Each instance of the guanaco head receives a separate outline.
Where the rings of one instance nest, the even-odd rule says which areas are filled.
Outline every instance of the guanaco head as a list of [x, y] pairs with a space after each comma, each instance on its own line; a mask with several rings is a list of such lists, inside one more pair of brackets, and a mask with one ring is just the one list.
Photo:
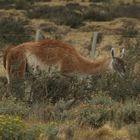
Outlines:
[[122, 75], [123, 77], [126, 70], [125, 69], [125, 64], [123, 59], [124, 55], [124, 47], [120, 52], [120, 56], [118, 57], [116, 57], [114, 52], [114, 48], [111, 49], [112, 61], [112, 67], [114, 70], [115, 71], [122, 77]]

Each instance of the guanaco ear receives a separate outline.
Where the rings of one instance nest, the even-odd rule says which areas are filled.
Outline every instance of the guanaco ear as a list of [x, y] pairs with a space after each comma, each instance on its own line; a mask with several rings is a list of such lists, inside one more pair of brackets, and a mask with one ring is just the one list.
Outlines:
[[120, 54], [120, 58], [123, 58], [124, 57], [125, 49], [123, 49], [125, 48], [121, 49]]
[[111, 53], [113, 59], [115, 57], [114, 52], [114, 48], [111, 48]]

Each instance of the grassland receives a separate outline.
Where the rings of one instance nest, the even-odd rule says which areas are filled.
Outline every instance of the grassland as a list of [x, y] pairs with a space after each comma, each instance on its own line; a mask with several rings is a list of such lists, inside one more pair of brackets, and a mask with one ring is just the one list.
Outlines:
[[[105, 56], [110, 55], [110, 50], [113, 46], [118, 56], [121, 48], [125, 48], [126, 52], [125, 54], [126, 74], [124, 78], [120, 78], [115, 74], [113, 75], [108, 73], [100, 77], [95, 75], [85, 78], [81, 84], [76, 76], [72, 79], [67, 79], [55, 73], [51, 75], [45, 75], [39, 72], [36, 76], [29, 79], [29, 85], [31, 85], [31, 90], [26, 83], [19, 85], [15, 82], [16, 87], [13, 96], [6, 99], [2, 99], [3, 94], [6, 92], [6, 84], [5, 71], [2, 64], [2, 57], [0, 63], [0, 140], [77, 140], [139, 140], [140, 134], [140, 46], [140, 26], [139, 5], [137, 1], [131, 0], [120, 1], [118, 0], [111, 1], [101, 0], [105, 2], [92, 2], [87, 0], [81, 1], [53, 1], [49, 2], [43, 1], [37, 2], [23, 0], [11, 2], [0, 1], [0, 47], [2, 51], [8, 46], [15, 45], [27, 41], [34, 40], [35, 33], [37, 28], [42, 28], [46, 38], [58, 39], [72, 45], [83, 55], [89, 57], [91, 46], [93, 31], [99, 31], [99, 37], [97, 44], [96, 57]], [[26, 101], [31, 92], [35, 93], [34, 94], [32, 103]], [[23, 96], [24, 89], [26, 90]]]

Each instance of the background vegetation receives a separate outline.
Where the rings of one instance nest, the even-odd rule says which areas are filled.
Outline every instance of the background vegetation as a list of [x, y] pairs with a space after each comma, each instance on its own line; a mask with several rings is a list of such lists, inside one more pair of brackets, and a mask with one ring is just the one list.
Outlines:
[[[2, 64], [2, 58], [0, 62], [0, 140], [13, 140], [17, 139], [22, 140], [98, 140], [139, 140], [140, 134], [140, 52], [140, 14], [140, 6], [137, 0], [116, 1], [110, 0], [101, 0], [63, 1], [43, 0], [39, 1], [35, 0], [7, 0], [9, 1], [0, 0], [0, 47], [2, 50], [9, 46], [15, 45], [24, 42], [29, 41], [34, 39], [35, 32], [37, 28], [41, 28], [44, 31], [46, 38], [60, 39], [76, 47], [79, 52], [85, 56], [89, 57], [91, 46], [91, 40], [93, 31], [99, 31], [99, 38], [97, 44], [96, 56], [109, 55], [112, 45], [115, 49], [118, 56], [120, 48], [125, 48], [126, 51], [124, 59], [126, 64], [126, 72], [125, 77], [121, 78], [116, 74], [107, 73], [101, 76], [99, 75], [88, 76], [81, 81], [76, 76], [71, 79], [62, 77], [61, 75], [52, 68], [50, 73], [46, 73], [38, 71], [35, 76], [31, 74], [32, 70], [27, 73], [26, 78], [28, 80], [20, 81], [13, 81], [13, 88], [12, 92], [13, 96], [5, 99], [1, 97], [7, 92], [5, 73]], [[33, 94], [32, 102], [28, 102], [29, 94]]]

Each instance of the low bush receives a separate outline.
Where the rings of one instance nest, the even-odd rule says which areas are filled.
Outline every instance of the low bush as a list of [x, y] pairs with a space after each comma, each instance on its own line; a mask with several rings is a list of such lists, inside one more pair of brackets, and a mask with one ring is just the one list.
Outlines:
[[[98, 5], [94, 4], [91, 5], [87, 8], [85, 8], [85, 11], [83, 15], [84, 20], [97, 21], [106, 21], [111, 20], [115, 18], [121, 17], [138, 18], [138, 19], [140, 18], [138, 13], [140, 12], [139, 7], [140, 6], [136, 4], [126, 5], [116, 5], [110, 4], [112, 3], [107, 0], [100, 0], [103, 2], [107, 2], [107, 4]], [[100, 2], [99, 0], [98, 2]]]
[[[65, 120], [69, 120], [73, 118], [75, 115], [69, 110], [73, 107], [74, 103], [74, 100], [70, 100], [66, 102], [66, 101], [61, 100], [54, 105], [50, 103], [48, 103], [48, 104], [44, 102], [45, 103], [37, 103], [33, 104], [33, 106], [31, 108], [32, 111], [29, 114], [29, 118], [33, 119], [34, 120], [47, 122], [51, 121], [60, 122], [58, 121], [64, 122]], [[46, 101], [49, 102], [49, 101], [50, 100]]]
[[122, 127], [122, 125], [127, 124], [135, 124], [139, 122], [140, 120], [140, 110], [139, 112], [140, 108], [139, 103], [140, 102], [131, 100], [129, 101], [128, 99], [128, 101], [121, 105], [120, 106], [116, 111], [114, 116], [114, 120], [115, 124], [119, 127]]
[[23, 19], [17, 19], [9, 17], [4, 18], [0, 19], [0, 40], [5, 43], [19, 44], [20, 43], [24, 42], [31, 39], [30, 38], [30, 37], [25, 26], [28, 22], [26, 21], [21, 20]]
[[8, 8], [12, 5], [13, 6], [15, 6], [15, 8], [20, 9], [26, 9], [30, 7], [31, 5], [32, 3], [33, 5], [34, 0], [0, 0], [0, 4], [1, 6], [0, 7], [3, 8]]
[[129, 133], [132, 139], [135, 139], [133, 138], [138, 139], [140, 138], [140, 124], [136, 124], [138, 125], [135, 124], [133, 125], [129, 125], [128, 128]]
[[110, 3], [112, 1], [110, 0], [90, 0], [90, 2], [101, 2]]
[[127, 5], [121, 4], [123, 5], [119, 4], [121, 5], [113, 6], [112, 4], [111, 9], [112, 14], [113, 12], [114, 17], [125, 17], [134, 18], [138, 18], [139, 20], [140, 16], [138, 13], [140, 12], [140, 10], [139, 5], [137, 4], [133, 4]]
[[108, 93], [104, 93], [100, 92], [98, 94], [94, 95], [93, 96], [91, 100], [89, 102], [92, 106], [92, 104], [95, 105], [103, 105], [105, 107], [112, 107], [110, 106], [114, 105], [115, 101], [109, 96], [108, 97]]
[[6, 82], [7, 82], [5, 77], [0, 77], [0, 99], [2, 99], [2, 98], [6, 92], [7, 91], [6, 86]]
[[24, 118], [28, 116], [30, 108], [29, 110], [29, 108], [26, 104], [25, 106], [25, 103], [21, 102], [18, 102], [14, 99], [10, 100], [12, 99], [8, 99], [6, 100], [0, 101], [0, 115], [6, 115], [19, 116]]
[[0, 139], [3, 140], [10, 140], [8, 139], [13, 140], [38, 140], [40, 136], [41, 133], [45, 133], [44, 132], [47, 128], [46, 126], [40, 125], [35, 125], [29, 126], [22, 121], [19, 117], [13, 117], [5, 115], [0, 115]]
[[101, 5], [94, 4], [94, 3], [87, 7], [85, 6], [83, 6], [77, 3], [69, 3], [64, 6], [47, 6], [49, 5], [41, 6], [35, 6], [31, 9], [28, 10], [27, 14], [29, 18], [38, 18], [49, 19], [49, 20], [54, 22], [59, 25], [65, 25], [69, 26], [73, 28], [76, 28], [84, 24], [84, 21], [88, 20], [93, 21], [106, 21], [111, 20], [118, 17], [126, 17], [139, 18], [139, 15], [136, 13], [139, 13], [139, 6], [135, 5], [128, 5], [130, 6], [120, 5], [114, 6], [112, 3], [107, 0], [102, 0], [102, 2], [106, 2], [108, 4], [99, 4]]
[[40, 126], [38, 125], [35, 125], [31, 126], [27, 128], [27, 125], [24, 133], [24, 140], [38, 140], [40, 135], [43, 130], [44, 129]]
[[101, 4], [101, 6], [94, 4], [92, 5], [91, 5], [87, 8], [86, 8], [84, 13], [83, 16], [84, 20], [95, 21], [107, 21], [113, 19], [112, 14], [110, 11], [109, 6], [107, 5], [102, 6]]
[[13, 140], [17, 139], [24, 140], [24, 130], [25, 126], [24, 124], [19, 117], [14, 117], [4, 116], [0, 116], [0, 139], [5, 140], [9, 140], [7, 139]]
[[60, 75], [60, 73], [54, 72], [53, 72], [50, 74], [43, 73], [39, 71], [38, 72], [36, 75], [36, 77], [32, 76], [35, 78], [29, 78], [29, 75], [28, 77], [28, 81], [30, 81], [31, 91], [29, 91], [33, 93], [33, 102], [37, 102], [42, 100], [47, 99], [51, 100], [52, 103], [56, 103], [58, 101], [62, 99], [67, 100], [73, 99], [73, 98], [77, 100], [77, 101], [88, 100], [86, 99], [90, 98], [91, 92], [90, 84], [89, 82], [85, 80], [84, 83], [78, 81], [80, 80], [75, 77], [71, 78], [66, 78]]
[[33, 5], [34, 1], [35, 0], [14, 0], [15, 8], [18, 9], [27, 9], [32, 6], [30, 5]]
[[82, 18], [81, 11], [79, 8], [80, 7], [79, 5], [73, 6], [76, 8], [71, 8], [71, 5], [66, 5], [68, 6], [63, 7], [65, 6], [57, 6], [53, 7], [49, 6], [44, 6], [36, 7], [28, 11], [28, 16], [31, 18], [42, 18], [49, 19], [49, 20], [54, 22], [59, 25], [65, 25], [69, 26], [73, 28], [75, 28], [81, 25], [83, 20]]
[[87, 106], [87, 107], [82, 109], [80, 112], [78, 119], [79, 124], [82, 126], [88, 125], [89, 126], [92, 128], [97, 128], [103, 126], [109, 119], [109, 115], [108, 110], [104, 108], [103, 110], [103, 108], [99, 106], [95, 106], [91, 107], [92, 106]]
[[140, 111], [139, 101], [131, 99], [125, 101], [125, 103], [117, 102], [106, 95], [95, 95], [97, 96], [93, 96], [93, 98], [90, 102], [90, 103], [83, 105], [83, 107], [79, 108], [76, 109], [79, 111], [77, 111], [79, 115], [77, 115], [77, 119], [80, 125], [83, 126], [87, 125], [93, 128], [100, 127], [108, 122], [111, 122], [115, 127], [120, 128], [125, 125], [132, 124], [137, 124], [140, 120]]
[[135, 23], [131, 21], [126, 21], [128, 22], [125, 22], [123, 26], [123, 30], [121, 32], [122, 37], [126, 37], [135, 38], [139, 33], [137, 29], [136, 28]]

